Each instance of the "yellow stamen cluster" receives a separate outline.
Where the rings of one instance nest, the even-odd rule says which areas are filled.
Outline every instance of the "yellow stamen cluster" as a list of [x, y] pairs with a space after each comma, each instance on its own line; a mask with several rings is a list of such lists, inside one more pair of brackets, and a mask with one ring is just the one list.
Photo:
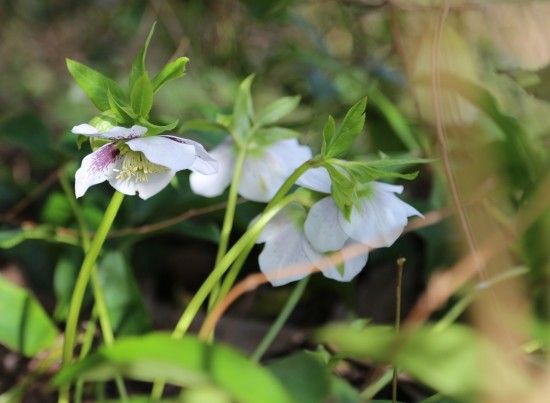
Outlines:
[[122, 165], [120, 170], [118, 170], [118, 174], [116, 178], [120, 180], [133, 180], [137, 182], [147, 182], [150, 174], [163, 172], [168, 170], [166, 167], [152, 163], [145, 156], [142, 152], [133, 151], [126, 147], [120, 147], [120, 152], [122, 159]]

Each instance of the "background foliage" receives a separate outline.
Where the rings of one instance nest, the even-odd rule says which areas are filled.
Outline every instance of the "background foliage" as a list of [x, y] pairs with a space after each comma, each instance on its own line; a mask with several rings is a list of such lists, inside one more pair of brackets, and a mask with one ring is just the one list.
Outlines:
[[[547, 360], [550, 270], [550, 231], [548, 157], [550, 122], [549, 26], [550, 4], [543, 1], [441, 1], [415, 0], [371, 1], [228, 0], [221, 1], [7, 0], [0, 7], [0, 190], [0, 391], [16, 397], [25, 385], [28, 400], [50, 400], [48, 365], [37, 361], [37, 352], [56, 344], [82, 256], [67, 190], [86, 147], [78, 150], [69, 128], [92, 117], [96, 110], [66, 72], [65, 58], [81, 61], [125, 83], [127, 73], [153, 22], [158, 21], [147, 59], [149, 71], [157, 72], [169, 58], [189, 57], [186, 77], [159, 91], [150, 116], [164, 125], [179, 119], [178, 131], [210, 148], [222, 140], [222, 132], [198, 119], [214, 120], [218, 113], [230, 113], [239, 81], [255, 72], [254, 98], [260, 107], [281, 96], [301, 95], [301, 104], [283, 123], [302, 134], [301, 140], [320, 151], [324, 124], [329, 113], [340, 122], [350, 105], [367, 95], [366, 133], [357, 138], [352, 156], [360, 159], [380, 153], [437, 159], [435, 163], [422, 167], [417, 179], [407, 184], [405, 199], [427, 215], [419, 230], [404, 235], [393, 247], [372, 252], [366, 268], [354, 282], [342, 284], [314, 275], [300, 304], [264, 359], [265, 367], [249, 373], [273, 385], [272, 390], [295, 401], [356, 401], [390, 397], [385, 376], [388, 364], [398, 365], [405, 374], [399, 383], [399, 398], [403, 401], [515, 401], [542, 401], [549, 393]], [[206, 200], [191, 193], [184, 173], [167, 189], [147, 202], [127, 197], [99, 265], [108, 305], [117, 336], [172, 329], [185, 303], [212, 269], [223, 211], [219, 204], [224, 198]], [[216, 338], [245, 353], [253, 350], [281, 308], [292, 288], [264, 286], [238, 300], [219, 324]], [[176, 385], [197, 385], [184, 392], [185, 401], [229, 401], [231, 395], [247, 402], [256, 395], [226, 374], [248, 368], [249, 362], [222, 346], [219, 354], [235, 366], [223, 369], [219, 379], [191, 361], [180, 360], [174, 369], [155, 354], [154, 366], [175, 373], [179, 364], [207, 383], [173, 380]], [[57, 378], [56, 382], [89, 373], [90, 379], [108, 379], [109, 368], [123, 361], [139, 369], [153, 361], [146, 355], [165, 342], [160, 335], [122, 341], [111, 351], [98, 351], [88, 362]], [[402, 292], [403, 318], [418, 326], [429, 318], [436, 324], [396, 336], [386, 325], [394, 322], [396, 258], [407, 258]], [[108, 186], [95, 186], [81, 201], [87, 225], [96, 229], [112, 191]], [[243, 201], [237, 209], [235, 237], [262, 208], [259, 204]], [[253, 251], [242, 276], [257, 272], [257, 251]], [[109, 382], [104, 393], [88, 388], [88, 396], [113, 395]], [[135, 393], [149, 393], [143, 383], [131, 383]], [[150, 381], [160, 374], [149, 372], [132, 378]], [[144, 356], [127, 352], [131, 342], [139, 346]], [[40, 376], [30, 370], [45, 367]]]

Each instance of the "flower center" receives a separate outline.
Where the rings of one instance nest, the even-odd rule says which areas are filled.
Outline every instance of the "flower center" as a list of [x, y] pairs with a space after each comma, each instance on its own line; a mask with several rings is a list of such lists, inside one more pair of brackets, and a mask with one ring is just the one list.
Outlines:
[[169, 169], [166, 167], [150, 162], [142, 152], [133, 151], [126, 146], [124, 147], [119, 147], [122, 160], [122, 165], [118, 172], [116, 178], [120, 180], [133, 180], [137, 182], [147, 182], [150, 174], [165, 172]]

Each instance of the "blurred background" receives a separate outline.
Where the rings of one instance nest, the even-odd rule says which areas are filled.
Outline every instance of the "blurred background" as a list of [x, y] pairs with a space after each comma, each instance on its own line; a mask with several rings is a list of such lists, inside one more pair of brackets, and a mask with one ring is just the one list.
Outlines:
[[[256, 73], [253, 95], [258, 108], [283, 95], [301, 95], [301, 105], [284, 123], [302, 133], [302, 141], [319, 150], [322, 128], [329, 113], [340, 118], [351, 104], [367, 94], [366, 134], [361, 136], [353, 152], [355, 159], [384, 154], [436, 158], [435, 163], [420, 167], [419, 178], [406, 185], [404, 198], [427, 216], [391, 248], [373, 251], [365, 269], [352, 283], [340, 284], [315, 274], [305, 296], [267, 357], [281, 356], [308, 344], [309, 330], [332, 321], [367, 318], [374, 323], [394, 322], [396, 258], [406, 257], [403, 292], [403, 316], [416, 323], [443, 317], [467, 295], [468, 312], [456, 311], [458, 317], [496, 345], [514, 371], [512, 378], [529, 379], [530, 389], [484, 390], [486, 401], [548, 401], [550, 378], [544, 357], [549, 337], [550, 233], [548, 155], [550, 140], [550, 3], [545, 1], [313, 0], [122, 1], [106, 0], [3, 0], [0, 11], [0, 276], [31, 290], [60, 324], [66, 317], [71, 290], [83, 255], [74, 244], [76, 224], [61, 182], [72, 184], [73, 174], [88, 146], [78, 149], [70, 127], [93, 118], [97, 112], [66, 71], [65, 58], [78, 60], [124, 83], [133, 60], [153, 22], [157, 23], [146, 66], [154, 75], [169, 59], [184, 55], [190, 58], [186, 76], [159, 91], [153, 113], [158, 122], [180, 119], [180, 132], [210, 148], [219, 142], [223, 134], [196, 129], [190, 122], [230, 111], [238, 83], [249, 74]], [[118, 335], [172, 328], [185, 304], [212, 268], [223, 210], [218, 205], [224, 198], [205, 200], [190, 193], [186, 174], [179, 174], [177, 182], [147, 202], [127, 197], [99, 266]], [[265, 286], [239, 299], [220, 324], [218, 338], [247, 351], [255, 346], [281, 308], [291, 289]], [[106, 184], [92, 188], [81, 201], [89, 227], [96, 227], [113, 190]], [[0, 346], [0, 392], [16, 383], [27, 362], [25, 358]], [[239, 205], [234, 236], [238, 236], [263, 206], [248, 201]], [[363, 386], [373, 368], [358, 365], [340, 372], [352, 385]], [[411, 381], [402, 385], [402, 401], [418, 401], [429, 395], [423, 386]], [[241, 276], [258, 271], [256, 249]], [[210, 211], [195, 211], [190, 218], [185, 212], [211, 205]], [[529, 357], [516, 355], [519, 348], [528, 348]], [[36, 396], [47, 393], [37, 384]]]

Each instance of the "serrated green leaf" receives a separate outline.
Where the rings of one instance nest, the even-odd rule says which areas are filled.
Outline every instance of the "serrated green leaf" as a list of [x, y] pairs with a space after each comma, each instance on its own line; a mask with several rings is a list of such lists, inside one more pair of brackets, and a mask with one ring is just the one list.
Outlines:
[[298, 105], [300, 101], [300, 96], [289, 96], [280, 98], [268, 105], [257, 114], [255, 118], [255, 124], [258, 126], [264, 126], [272, 124], [276, 122], [280, 119], [293, 111]]
[[253, 117], [253, 104], [251, 94], [251, 86], [255, 75], [250, 75], [240, 83], [238, 90], [234, 106], [232, 118], [232, 124], [233, 128], [232, 135], [235, 136], [237, 141], [245, 138], [248, 134], [251, 124], [251, 120]]
[[131, 105], [132, 109], [137, 116], [147, 119], [153, 103], [153, 87], [151, 82], [147, 74], [143, 74], [140, 78], [137, 79], [132, 88], [131, 95]]
[[67, 67], [70, 73], [77, 83], [97, 108], [101, 111], [105, 111], [110, 109], [108, 98], [108, 91], [111, 91], [114, 97], [121, 102], [124, 102], [127, 98], [124, 92], [116, 82], [93, 69], [85, 65], [70, 59], [66, 59]]
[[245, 403], [290, 403], [294, 401], [277, 379], [267, 370], [252, 362], [246, 357], [227, 346], [199, 341], [194, 336], [187, 336], [180, 340], [174, 339], [167, 334], [151, 334], [139, 337], [119, 338], [113, 345], [101, 348], [95, 353], [61, 371], [54, 379], [54, 384], [58, 386], [69, 384], [79, 378], [92, 381], [102, 381], [111, 379], [118, 373], [128, 378], [151, 382], [156, 379], [165, 379], [170, 383], [181, 386], [193, 386], [202, 383], [210, 383], [227, 392], [237, 401]]
[[172, 122], [165, 125], [158, 125], [150, 122], [145, 119], [140, 118], [138, 121], [139, 124], [147, 128], [148, 130], [146, 134], [146, 136], [151, 136], [159, 134], [168, 131], [174, 130], [177, 126], [179, 122], [180, 121], [176, 120]]
[[134, 86], [137, 82], [146, 72], [145, 65], [145, 61], [148, 49], [150, 42], [155, 30], [156, 22], [154, 22], [151, 28], [147, 37], [144, 45], [140, 51], [136, 56], [132, 65], [129, 78], [129, 84], [130, 92], [133, 92]]
[[155, 92], [163, 85], [168, 81], [181, 77], [185, 74], [186, 66], [189, 60], [187, 57], [180, 57], [175, 60], [165, 65], [161, 71], [152, 79], [152, 83], [154, 91]]
[[367, 98], [365, 97], [352, 106], [345, 116], [341, 126], [336, 132], [336, 134], [325, 139], [326, 144], [323, 155], [327, 158], [337, 157], [342, 155], [347, 152], [354, 142], [356, 138], [362, 131], [364, 126], [365, 112]]
[[321, 153], [322, 155], [326, 155], [327, 150], [327, 146], [332, 143], [334, 137], [336, 133], [336, 124], [334, 119], [330, 114], [325, 125], [323, 129], [323, 137]]
[[0, 317], [0, 342], [9, 348], [19, 352], [28, 357], [32, 357], [41, 351], [51, 346], [59, 332], [40, 304], [26, 290], [15, 285], [9, 282], [0, 276], [0, 312], [4, 312]]

